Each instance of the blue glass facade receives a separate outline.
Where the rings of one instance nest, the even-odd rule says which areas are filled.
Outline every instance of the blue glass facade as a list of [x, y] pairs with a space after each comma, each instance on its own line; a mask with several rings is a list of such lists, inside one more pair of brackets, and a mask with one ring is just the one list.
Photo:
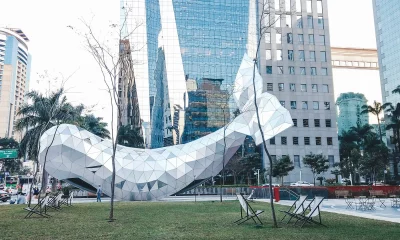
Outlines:
[[[137, 20], [128, 23], [128, 33], [139, 20], [144, 23], [143, 29], [139, 29], [132, 38], [131, 42], [144, 41], [144, 50], [138, 58], [144, 63], [136, 68], [145, 68], [136, 72], [143, 72], [142, 76], [138, 73], [138, 81], [147, 81], [141, 91], [148, 91], [148, 100], [139, 97], [139, 106], [141, 106], [141, 118], [150, 123], [150, 132], [144, 134], [150, 141], [146, 143], [147, 147], [156, 148], [189, 141], [210, 133], [224, 126], [229, 121], [231, 113], [236, 109], [229, 93], [233, 88], [233, 83], [246, 49], [249, 21], [249, 1], [237, 0], [228, 1], [212, 0], [170, 0], [166, 1], [156, 0], [121, 0], [121, 10], [125, 5], [134, 7], [132, 16]], [[184, 92], [176, 89], [184, 85]], [[203, 109], [196, 106], [203, 105]]]
[[380, 68], [381, 84], [383, 103], [391, 102], [391, 103], [395, 104], [400, 102], [400, 94], [392, 94], [392, 90], [396, 88], [400, 83], [400, 50], [398, 41], [400, 28], [400, 6], [399, 1], [393, 0], [374, 0], [373, 2], [375, 22], [376, 37], [379, 56], [379, 64]]

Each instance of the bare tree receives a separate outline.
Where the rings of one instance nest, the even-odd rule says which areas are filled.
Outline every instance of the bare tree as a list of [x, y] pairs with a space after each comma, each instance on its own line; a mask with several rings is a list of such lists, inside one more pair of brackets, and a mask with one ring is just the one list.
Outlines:
[[277, 21], [280, 21], [280, 17], [276, 18], [271, 22], [271, 17], [270, 13], [271, 11], [270, 0], [262, 0], [260, 1], [256, 1], [259, 5], [257, 9], [261, 9], [258, 11], [261, 11], [260, 16], [258, 20], [257, 39], [257, 45], [255, 53], [253, 69], [253, 78], [254, 102], [255, 106], [258, 125], [261, 135], [263, 143], [262, 143], [264, 151], [267, 155], [269, 162], [270, 167], [269, 168], [269, 184], [270, 202], [272, 213], [273, 223], [273, 227], [278, 227], [276, 217], [273, 201], [272, 180], [272, 168], [273, 164], [271, 156], [266, 146], [265, 142], [266, 142], [264, 134], [261, 125], [259, 110], [257, 102], [257, 93], [256, 89], [255, 78], [259, 55], [261, 42], [267, 32], [274, 26]]
[[137, 23], [132, 29], [127, 30], [127, 24], [128, 16], [132, 9], [127, 7], [123, 7], [124, 11], [124, 18], [120, 24], [110, 24], [109, 27], [110, 28], [109, 37], [104, 40], [96, 34], [90, 22], [81, 19], [84, 29], [83, 33], [76, 30], [71, 26], [67, 26], [84, 38], [84, 45], [86, 49], [96, 62], [100, 70], [103, 82], [106, 86], [106, 90], [108, 94], [111, 108], [111, 130], [112, 152], [111, 160], [112, 164], [111, 196], [111, 204], [108, 222], [115, 222], [114, 215], [115, 176], [115, 156], [117, 147], [119, 130], [122, 123], [122, 117], [126, 108], [119, 95], [119, 81], [122, 77], [128, 79], [128, 86], [132, 86], [134, 80], [135, 82], [131, 54], [132, 51], [137, 51], [138, 49], [133, 50], [129, 47], [133, 44], [129, 42], [129, 38], [132, 34], [141, 24]]

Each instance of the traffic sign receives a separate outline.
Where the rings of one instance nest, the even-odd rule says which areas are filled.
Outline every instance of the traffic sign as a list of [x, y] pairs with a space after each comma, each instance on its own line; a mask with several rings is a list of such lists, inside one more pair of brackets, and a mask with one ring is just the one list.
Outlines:
[[5, 150], [0, 150], [0, 159], [5, 159], [10, 158], [8, 159], [16, 158], [18, 157], [18, 153], [17, 149], [9, 149]]

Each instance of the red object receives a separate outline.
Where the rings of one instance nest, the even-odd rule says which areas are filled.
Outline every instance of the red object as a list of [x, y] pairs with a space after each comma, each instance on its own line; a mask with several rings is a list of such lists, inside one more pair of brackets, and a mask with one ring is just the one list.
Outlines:
[[275, 197], [275, 202], [279, 202], [280, 200], [280, 196], [279, 187], [274, 187], [273, 189], [274, 199]]
[[356, 196], [361, 195], [369, 195], [369, 190], [383, 190], [384, 193], [388, 195], [397, 195], [400, 190], [400, 186], [329, 186], [327, 187], [330, 197], [334, 198], [335, 196], [335, 190], [348, 190], [352, 193], [353, 197], [355, 194]]

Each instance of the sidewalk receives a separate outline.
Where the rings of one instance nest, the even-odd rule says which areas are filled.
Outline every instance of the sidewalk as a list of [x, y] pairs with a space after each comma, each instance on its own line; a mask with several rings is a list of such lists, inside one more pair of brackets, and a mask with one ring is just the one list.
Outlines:
[[[347, 205], [344, 199], [327, 199], [323, 201], [321, 211], [341, 214], [359, 217], [371, 219], [391, 222], [400, 223], [400, 208], [391, 208], [389, 198], [385, 201], [386, 207], [379, 207], [380, 203], [377, 203], [376, 210], [370, 210], [364, 211], [352, 209], [346, 209]], [[291, 206], [294, 201], [286, 200], [282, 200], [274, 203], [282, 205]], [[255, 201], [265, 202], [269, 202], [269, 199], [255, 199]]]

